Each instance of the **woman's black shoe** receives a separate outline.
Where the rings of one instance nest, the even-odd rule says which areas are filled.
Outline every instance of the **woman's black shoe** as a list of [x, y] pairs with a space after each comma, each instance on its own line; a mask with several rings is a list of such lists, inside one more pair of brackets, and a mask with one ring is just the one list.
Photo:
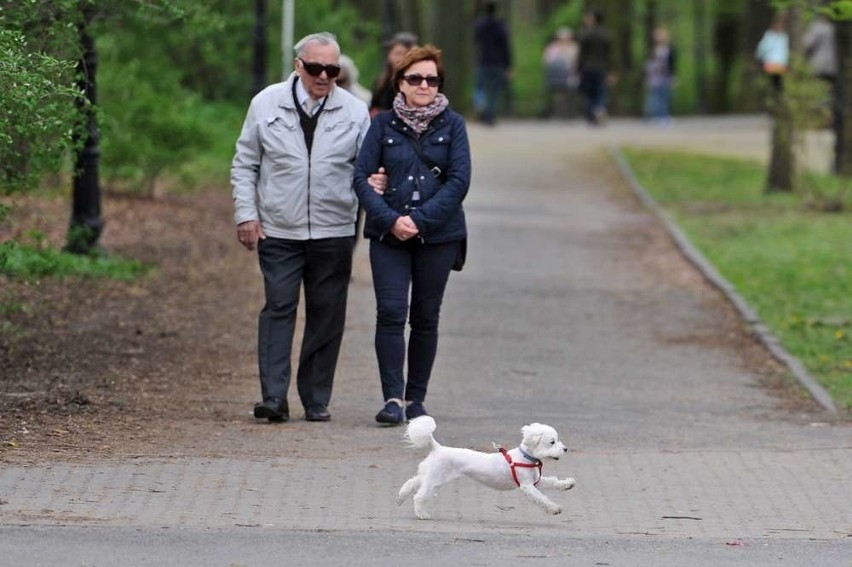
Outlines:
[[383, 424], [394, 425], [402, 424], [404, 420], [403, 410], [401, 405], [395, 401], [388, 401], [384, 407], [375, 417], [376, 421]]
[[418, 417], [424, 416], [428, 414], [425, 408], [422, 403], [416, 401], [410, 403], [406, 409], [406, 416], [408, 420], [412, 420]]

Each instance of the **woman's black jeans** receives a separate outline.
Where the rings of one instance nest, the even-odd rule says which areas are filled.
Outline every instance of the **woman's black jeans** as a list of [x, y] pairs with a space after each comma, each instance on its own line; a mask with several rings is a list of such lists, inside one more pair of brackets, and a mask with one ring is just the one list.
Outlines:
[[[424, 244], [417, 240], [394, 244], [387, 244], [373, 240], [370, 247], [370, 256], [377, 307], [375, 345], [384, 399], [398, 398], [408, 401], [424, 401], [437, 349], [440, 310], [447, 281], [461, 241], [436, 244]], [[407, 384], [403, 376], [406, 359], [405, 323], [408, 318], [411, 326], [407, 351], [408, 377]]]

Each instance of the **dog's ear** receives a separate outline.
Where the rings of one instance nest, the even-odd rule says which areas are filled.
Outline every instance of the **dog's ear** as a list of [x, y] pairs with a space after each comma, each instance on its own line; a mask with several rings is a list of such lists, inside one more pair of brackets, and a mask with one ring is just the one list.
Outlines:
[[527, 425], [522, 427], [521, 431], [523, 439], [523, 443], [528, 446], [532, 447], [539, 443], [543, 435], [538, 423]]

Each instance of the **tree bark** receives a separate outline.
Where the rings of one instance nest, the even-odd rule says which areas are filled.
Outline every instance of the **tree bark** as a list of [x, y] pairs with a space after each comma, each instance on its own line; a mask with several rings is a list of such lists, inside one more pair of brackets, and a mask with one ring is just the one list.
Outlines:
[[658, 24], [658, 4], [657, 0], [647, 0], [645, 11], [645, 18], [644, 22], [645, 34], [645, 45], [646, 59], [650, 58], [654, 45], [653, 33]]
[[694, 18], [695, 64], [696, 96], [696, 109], [699, 114], [703, 114], [707, 112], [706, 64], [706, 36], [705, 32], [706, 16], [706, 5], [705, 0], [694, 0]]
[[[741, 44], [743, 61], [741, 85], [754, 85], [759, 84], [761, 72], [755, 61], [755, 50], [763, 34], [769, 26], [774, 14], [774, 9], [767, 0], [746, 0], [744, 24], [742, 29], [743, 39]], [[765, 107], [765, 101], [761, 98], [759, 89], [745, 87], [740, 89], [738, 111], [754, 111]]]
[[741, 52], [742, 32], [742, 8], [740, 0], [729, 0], [717, 3], [713, 31], [713, 45], [714, 55], [717, 62], [717, 71], [713, 77], [712, 98], [709, 105], [709, 110], [722, 113], [726, 113], [732, 110], [730, 87], [734, 66], [737, 56]]
[[81, 55], [77, 65], [78, 79], [77, 83], [82, 95], [77, 101], [87, 122], [82, 143], [76, 153], [73, 181], [72, 212], [70, 225], [66, 240], [66, 251], [78, 254], [89, 254], [96, 250], [98, 241], [105, 223], [101, 217], [101, 194], [99, 184], [99, 132], [95, 109], [97, 102], [96, 75], [97, 69], [97, 55], [94, 38], [91, 34], [90, 26], [94, 16], [95, 9], [93, 4], [83, 3], [81, 7], [81, 21], [78, 27]]
[[852, 176], [852, 22], [846, 21], [835, 23], [836, 30], [838, 57], [838, 73], [836, 81], [835, 103], [835, 170], [838, 175], [847, 176]]
[[253, 82], [251, 92], [252, 97], [267, 86], [268, 59], [268, 43], [266, 30], [267, 16], [267, 11], [266, 0], [255, 0], [255, 16], [254, 41], [253, 66]]
[[770, 111], [772, 118], [771, 152], [766, 187], [766, 192], [792, 191], [793, 187], [794, 160], [793, 145], [793, 126], [789, 106], [783, 93], [783, 86], [773, 90], [770, 102]]
[[422, 44], [423, 32], [423, 28], [421, 14], [421, 4], [420, 0], [396, 0], [395, 11], [398, 31], [406, 31], [414, 33], [420, 38]]
[[536, 16], [539, 23], [543, 24], [547, 23], [550, 18], [560, 6], [562, 4], [562, 0], [536, 0]]
[[465, 112], [469, 105], [467, 93], [467, 87], [473, 74], [471, 69], [472, 31], [472, 16], [469, 12], [467, 2], [451, 2], [441, 3], [435, 2], [429, 4], [433, 12], [432, 20], [434, 27], [431, 36], [435, 44], [441, 48], [445, 65], [445, 73], [446, 77], [444, 91], [451, 102], [452, 107], [459, 112]]

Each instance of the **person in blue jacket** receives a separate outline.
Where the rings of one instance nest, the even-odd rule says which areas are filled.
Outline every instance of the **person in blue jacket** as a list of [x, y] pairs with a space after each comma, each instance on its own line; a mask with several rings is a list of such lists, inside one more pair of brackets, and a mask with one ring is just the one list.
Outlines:
[[[393, 80], [397, 93], [391, 110], [380, 113], [373, 120], [361, 148], [355, 170], [354, 183], [361, 205], [366, 212], [364, 236], [370, 240], [370, 259], [377, 305], [375, 344], [385, 406], [375, 417], [378, 423], [396, 425], [427, 413], [423, 404], [437, 350], [440, 309], [451, 269], [460, 269], [466, 247], [467, 228], [462, 204], [470, 186], [471, 164], [469, 144], [464, 119], [448, 107], [449, 101], [442, 91], [444, 71], [440, 50], [428, 44], [410, 51], [394, 73]], [[383, 170], [387, 176], [386, 188], [382, 193], [369, 184], [370, 173]], [[405, 326], [407, 318], [410, 322], [410, 332], [406, 349]], [[406, 359], [408, 369], [406, 381], [404, 374]]]

